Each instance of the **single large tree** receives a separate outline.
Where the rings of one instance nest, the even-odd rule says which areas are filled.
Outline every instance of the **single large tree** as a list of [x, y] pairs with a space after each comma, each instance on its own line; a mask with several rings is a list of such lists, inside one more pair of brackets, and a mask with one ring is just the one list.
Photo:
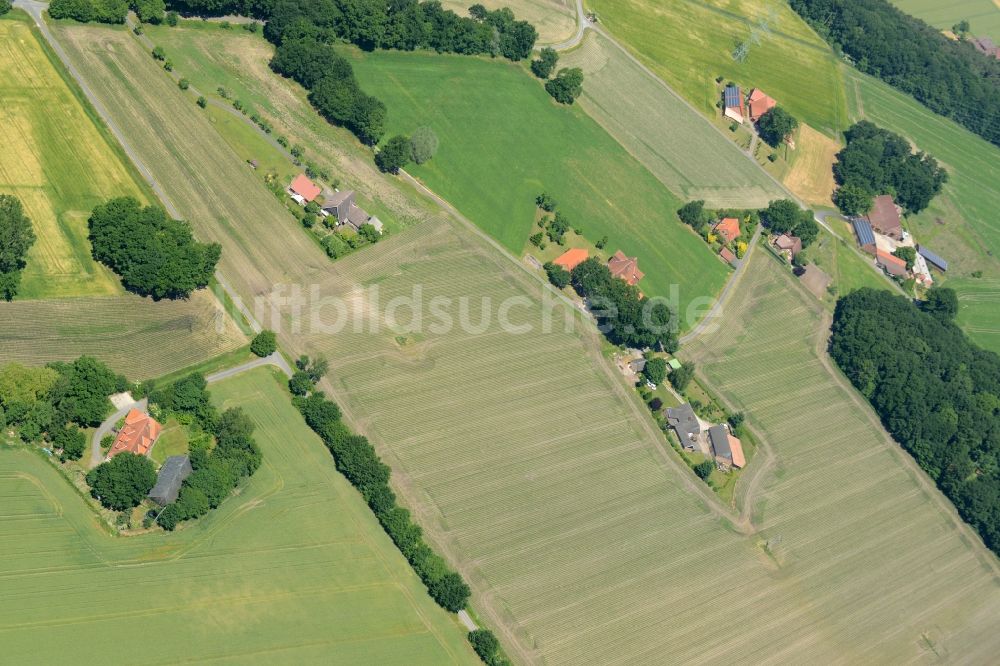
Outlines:
[[545, 87], [546, 91], [557, 101], [564, 104], [572, 104], [575, 100], [582, 92], [582, 86], [584, 78], [582, 69], [578, 68], [563, 68], [558, 73], [555, 78], [546, 82]]
[[401, 135], [397, 135], [390, 138], [375, 157], [376, 164], [381, 171], [395, 174], [409, 163], [411, 156], [411, 146], [410, 139]]
[[156, 482], [156, 474], [153, 462], [145, 456], [124, 452], [116, 455], [109, 461], [103, 463], [89, 472], [86, 478], [92, 494], [105, 507], [113, 510], [122, 511], [136, 506], [145, 498]]
[[0, 195], [0, 298], [11, 300], [16, 295], [20, 282], [21, 271], [24, 266], [27, 252], [36, 240], [30, 220], [24, 213], [20, 200], [12, 195]]
[[798, 121], [781, 106], [776, 106], [762, 115], [758, 122], [758, 130], [762, 139], [773, 147], [779, 146], [798, 126]]

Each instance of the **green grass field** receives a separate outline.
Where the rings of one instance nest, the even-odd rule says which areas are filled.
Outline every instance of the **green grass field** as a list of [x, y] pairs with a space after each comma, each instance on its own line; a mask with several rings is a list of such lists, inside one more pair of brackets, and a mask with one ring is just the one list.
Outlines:
[[892, 0], [892, 3], [905, 12], [943, 30], [949, 30], [962, 19], [969, 20], [972, 34], [976, 36], [990, 36], [996, 41], [1000, 41], [1000, 5], [994, 0]]
[[[940, 283], [957, 289], [960, 300], [959, 322], [977, 343], [1000, 352], [1000, 259], [1000, 220], [996, 212], [1000, 207], [1000, 149], [928, 110], [912, 99], [897, 92], [880, 82], [856, 72], [848, 71], [848, 91], [852, 101], [852, 112], [909, 138], [918, 148], [931, 154], [946, 167], [951, 179], [927, 210], [907, 221], [917, 239], [949, 261], [948, 275], [934, 274]], [[972, 275], [980, 271], [983, 277], [977, 278]]]
[[31, 365], [39, 365], [58, 360], [71, 360], [82, 354], [95, 355], [132, 380], [150, 379], [212, 359], [221, 354], [245, 347], [248, 341], [230, 317], [224, 315], [212, 293], [201, 289], [186, 300], [156, 302], [129, 294], [113, 297], [85, 297], [22, 301], [0, 304], [0, 364], [14, 361]]
[[0, 569], [4, 585], [4, 604], [0, 614], [0, 630], [6, 659], [19, 663], [56, 663], [72, 655], [75, 662], [88, 664], [197, 661], [228, 663], [477, 663], [456, 620], [435, 605], [353, 488], [337, 472], [321, 441], [305, 426], [287, 394], [269, 370], [261, 369], [212, 386], [213, 399], [220, 407], [241, 406], [257, 424], [256, 438], [264, 453], [264, 464], [247, 485], [205, 518], [176, 532], [115, 539], [97, 526], [97, 518], [71, 485], [37, 454], [23, 449], [0, 449], [0, 542], [5, 554]]
[[684, 200], [704, 199], [711, 208], [740, 207], [766, 207], [769, 201], [784, 196], [783, 190], [731, 141], [656, 79], [644, 71], [603, 36], [590, 31], [581, 47], [562, 57], [559, 66], [582, 67], [586, 76], [581, 106], [673, 192]]
[[863, 287], [882, 289], [890, 289], [891, 285], [873, 267], [871, 261], [855, 252], [851, 247], [856, 245], [852, 231], [845, 226], [837, 231], [841, 234], [839, 238], [822, 229], [818, 239], [806, 250], [806, 256], [831, 277], [836, 288], [836, 294], [829, 295], [824, 301], [830, 308], [834, 305], [837, 297]]
[[90, 114], [90, 108], [81, 104], [59, 70], [53, 66], [26, 16], [18, 12], [0, 20], [0, 152], [0, 193], [18, 196], [33, 224], [37, 240], [29, 252], [18, 297], [24, 299], [111, 295], [123, 293], [118, 280], [110, 271], [92, 260], [87, 235], [87, 218], [93, 206], [112, 196], [131, 195], [144, 198], [144, 192]]
[[[838, 62], [827, 45], [781, 0], [678, 0], [671, 2], [652, 0], [590, 0], [587, 6], [597, 12], [603, 25], [618, 39], [625, 43], [644, 63], [705, 114], [718, 114], [715, 104], [719, 99], [714, 78], [722, 76], [747, 88], [760, 87], [802, 121], [830, 136], [847, 126], [847, 112]], [[746, 60], [740, 64], [732, 55], [737, 46], [751, 38], [753, 33], [759, 43], [752, 42]]]
[[544, 191], [553, 195], [562, 211], [594, 242], [607, 234], [610, 247], [637, 256], [646, 276], [639, 286], [649, 295], [669, 296], [673, 284], [679, 286], [681, 312], [695, 298], [713, 296], [721, 287], [728, 273], [699, 238], [675, 218], [680, 201], [596, 123], [577, 108], [557, 107], [540, 86], [518, 66], [468, 57], [419, 53], [378, 52], [369, 54], [354, 53], [355, 72], [366, 90], [384, 100], [389, 108], [389, 133], [408, 132], [422, 125], [431, 126], [442, 140], [437, 156], [425, 165], [410, 167], [411, 172], [513, 252], [519, 252], [534, 228], [535, 195]]

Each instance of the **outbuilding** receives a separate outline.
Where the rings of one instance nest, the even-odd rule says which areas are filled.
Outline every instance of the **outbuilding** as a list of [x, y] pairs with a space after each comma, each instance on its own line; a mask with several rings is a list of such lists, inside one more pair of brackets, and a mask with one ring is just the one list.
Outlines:
[[189, 458], [187, 455], [170, 456], [159, 470], [156, 483], [147, 496], [161, 506], [165, 506], [176, 501], [183, 482], [193, 471]]

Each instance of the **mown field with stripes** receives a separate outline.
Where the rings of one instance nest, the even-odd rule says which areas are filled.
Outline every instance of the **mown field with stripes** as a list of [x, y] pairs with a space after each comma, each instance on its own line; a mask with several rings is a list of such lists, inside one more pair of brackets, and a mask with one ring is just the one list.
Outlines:
[[0, 573], [5, 599], [0, 612], [0, 636], [6, 661], [23, 664], [72, 662], [83, 664], [202, 661], [221, 663], [350, 663], [477, 664], [458, 621], [436, 606], [354, 489], [335, 471], [332, 459], [290, 403], [290, 395], [266, 368], [212, 385], [213, 398], [220, 407], [241, 406], [257, 424], [256, 438], [264, 453], [264, 464], [247, 485], [206, 517], [174, 533], [117, 538], [107, 535], [75, 489], [35, 452], [0, 447]]

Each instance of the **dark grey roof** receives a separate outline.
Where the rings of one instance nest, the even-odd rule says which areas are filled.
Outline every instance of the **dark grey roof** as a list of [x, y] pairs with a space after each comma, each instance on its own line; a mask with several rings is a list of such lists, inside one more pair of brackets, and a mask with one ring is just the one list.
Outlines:
[[948, 267], [948, 262], [929, 249], [922, 245], [918, 245], [918, 252], [929, 262], [943, 271], [947, 271]]
[[725, 108], [738, 108], [741, 106], [740, 91], [739, 87], [734, 85], [730, 85], [725, 87], [724, 96]]
[[356, 228], [359, 228], [369, 221], [369, 216], [365, 210], [352, 203], [350, 206], [347, 217], [347, 222]]
[[729, 443], [728, 432], [723, 424], [713, 426], [709, 430], [709, 435], [713, 450], [716, 457], [732, 459], [732, 452]]
[[630, 368], [635, 372], [641, 372], [644, 370], [646, 363], [646, 358], [640, 358], [634, 360], [629, 363]]
[[696, 448], [692, 435], [698, 435], [701, 431], [701, 427], [694, 411], [690, 404], [686, 403], [675, 408], [668, 408], [666, 411], [667, 420], [670, 426], [673, 427], [681, 442], [685, 448]]
[[331, 210], [335, 208], [340, 204], [352, 198], [355, 192], [348, 190], [346, 191], [340, 191], [334, 192], [326, 196], [324, 203], [322, 207], [325, 210]]
[[859, 244], [862, 246], [875, 244], [875, 237], [871, 225], [867, 220], [856, 218], [853, 222], [854, 229], [858, 239]]
[[159, 504], [164, 506], [173, 502], [177, 499], [183, 481], [193, 472], [188, 456], [182, 455], [169, 457], [159, 470], [156, 483], [148, 496]]

